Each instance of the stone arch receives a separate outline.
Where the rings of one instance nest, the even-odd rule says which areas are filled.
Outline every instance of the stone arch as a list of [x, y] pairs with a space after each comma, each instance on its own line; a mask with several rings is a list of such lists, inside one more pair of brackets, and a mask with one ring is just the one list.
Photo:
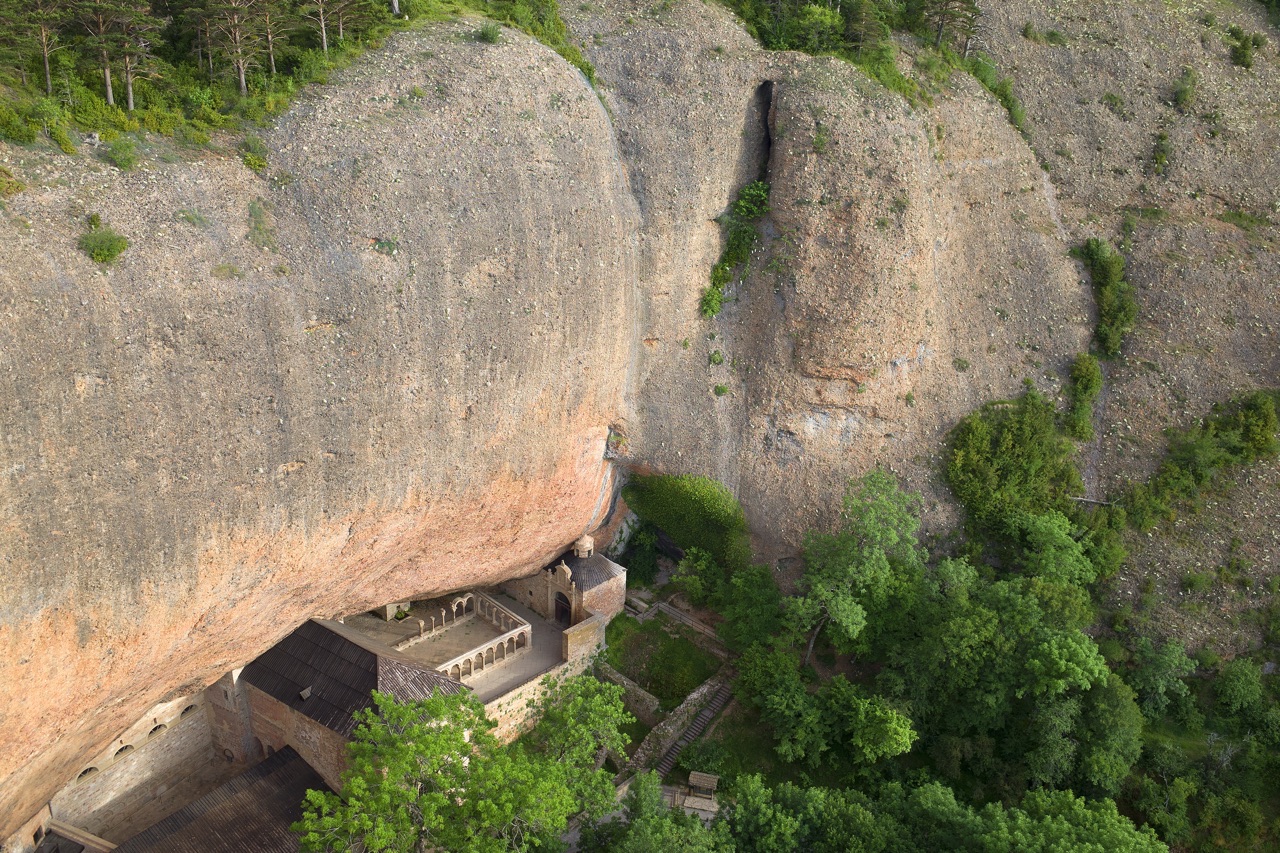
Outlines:
[[459, 666], [455, 664], [451, 669], [449, 675], [455, 680], [459, 680], [461, 675], [461, 670]]
[[455, 619], [459, 619], [463, 616], [465, 609], [463, 600], [460, 598], [454, 600], [451, 604], [451, 610], [453, 613]]
[[514, 654], [516, 647], [516, 642], [515, 638], [509, 638], [506, 643], [507, 647], [508, 654]]
[[572, 618], [572, 605], [568, 597], [562, 592], [557, 591], [554, 598], [555, 621], [565, 627], [571, 626]]
[[464, 613], [475, 613], [475, 598], [473, 594], [468, 594], [463, 598], [464, 604]]
[[161, 733], [167, 729], [167, 725], [162, 722], [151, 729], [148, 734], [148, 738], [153, 737]]
[[129, 744], [125, 744], [117, 750], [114, 754], [114, 758], [119, 758], [128, 753], [134, 750], [133, 746]]
[[197, 706], [194, 703], [185, 707], [180, 714], [180, 718], [184, 718], [195, 712], [197, 710]]
[[98, 767], [90, 766], [81, 771], [81, 773], [77, 776], [77, 780], [81, 780], [99, 772]]
[[469, 659], [464, 661], [461, 667], [461, 676], [466, 677], [472, 675], [472, 663]]
[[526, 634], [522, 632], [517, 635], [516, 640], [516, 648], [522, 648], [526, 646], [527, 642]]
[[494, 662], [494, 649], [491, 647], [485, 651], [484, 655], [485, 665], [492, 665]]
[[495, 660], [501, 660], [505, 658], [505, 650], [506, 644], [501, 642], [496, 645], [495, 652]]
[[266, 749], [260, 739], [254, 736], [253, 740], [254, 752], [264, 758], [267, 757]]
[[484, 670], [484, 659], [483, 654], [477, 654], [474, 661], [473, 672], [478, 672]]

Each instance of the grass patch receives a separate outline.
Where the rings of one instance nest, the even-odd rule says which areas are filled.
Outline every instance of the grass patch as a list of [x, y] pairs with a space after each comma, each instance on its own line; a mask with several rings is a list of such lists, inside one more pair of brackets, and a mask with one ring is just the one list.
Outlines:
[[967, 68], [974, 77], [999, 100], [1006, 110], [1010, 123], [1022, 134], [1026, 137], [1025, 112], [1023, 105], [1013, 90], [1013, 83], [1010, 78], [1002, 77], [989, 57], [979, 53], [971, 57], [967, 62]]
[[207, 217], [198, 211], [193, 209], [180, 209], [176, 214], [176, 218], [184, 223], [198, 227], [207, 227], [210, 223]]
[[271, 223], [269, 203], [263, 199], [259, 198], [250, 202], [248, 209], [249, 228], [246, 238], [251, 244], [260, 249], [274, 251], [277, 247], [274, 227]]
[[1251, 234], [1255, 229], [1269, 226], [1273, 223], [1265, 217], [1259, 217], [1240, 210], [1228, 210], [1217, 217], [1221, 221], [1233, 225]]
[[1157, 134], [1151, 157], [1151, 167], [1154, 175], [1163, 176], [1167, 171], [1173, 151], [1171, 141], [1166, 133], [1161, 132]]
[[674, 710], [695, 689], [718, 671], [720, 663], [719, 659], [695, 645], [664, 617], [659, 615], [643, 623], [627, 615], [619, 615], [606, 628], [606, 659], [609, 664], [655, 696], [664, 712]]

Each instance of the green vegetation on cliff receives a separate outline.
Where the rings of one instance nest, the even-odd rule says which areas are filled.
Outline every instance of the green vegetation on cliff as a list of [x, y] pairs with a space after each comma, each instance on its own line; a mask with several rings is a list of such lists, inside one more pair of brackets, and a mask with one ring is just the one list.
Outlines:
[[[215, 131], [264, 121], [283, 111], [305, 84], [325, 82], [330, 71], [344, 66], [366, 49], [379, 46], [387, 34], [415, 22], [478, 13], [524, 31], [549, 45], [593, 81], [594, 70], [571, 41], [555, 0], [154, 0], [97, 0], [69, 3], [58, 0], [0, 0], [0, 139], [30, 145], [43, 134], [67, 154], [76, 151], [72, 131], [95, 132], [108, 144], [122, 134], [146, 132], [171, 137], [187, 145], [205, 145]], [[264, 152], [246, 152], [245, 161], [259, 172], [266, 164]], [[122, 149], [108, 155], [122, 169]]]

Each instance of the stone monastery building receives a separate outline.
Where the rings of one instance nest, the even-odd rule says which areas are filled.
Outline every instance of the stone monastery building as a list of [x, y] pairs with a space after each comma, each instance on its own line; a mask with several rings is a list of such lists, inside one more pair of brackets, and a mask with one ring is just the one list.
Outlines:
[[50, 853], [117, 850], [121, 853], [225, 853], [296, 851], [299, 846], [288, 825], [300, 818], [303, 794], [310, 788], [338, 789], [357, 712], [371, 707], [374, 689], [405, 701], [469, 690], [483, 703], [500, 739], [511, 740], [532, 724], [528, 706], [541, 692], [544, 677], [581, 673], [604, 642], [606, 624], [623, 609], [626, 577], [624, 568], [595, 552], [592, 538], [583, 536], [568, 553], [536, 573], [489, 590], [470, 590], [432, 599], [388, 603], [376, 611], [308, 621], [246, 666], [229, 672], [205, 690], [158, 705], [101, 754], [88, 761], [79, 776], [57, 793], [39, 817], [29, 850]]

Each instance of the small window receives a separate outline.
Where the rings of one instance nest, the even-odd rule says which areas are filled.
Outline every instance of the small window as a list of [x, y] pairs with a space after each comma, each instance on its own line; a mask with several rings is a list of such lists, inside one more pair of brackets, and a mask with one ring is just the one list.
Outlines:
[[181, 713], [180, 718], [184, 718], [188, 716], [197, 710], [197, 706], [194, 704], [186, 706]]
[[86, 768], [79, 774], [77, 778], [81, 780], [99, 772], [97, 767], [90, 767]]
[[126, 744], [116, 751], [115, 757], [118, 758], [131, 751], [135, 748], [132, 745]]
[[148, 738], [153, 737], [159, 734], [167, 729], [167, 725], [162, 723], [157, 725], [148, 733]]

